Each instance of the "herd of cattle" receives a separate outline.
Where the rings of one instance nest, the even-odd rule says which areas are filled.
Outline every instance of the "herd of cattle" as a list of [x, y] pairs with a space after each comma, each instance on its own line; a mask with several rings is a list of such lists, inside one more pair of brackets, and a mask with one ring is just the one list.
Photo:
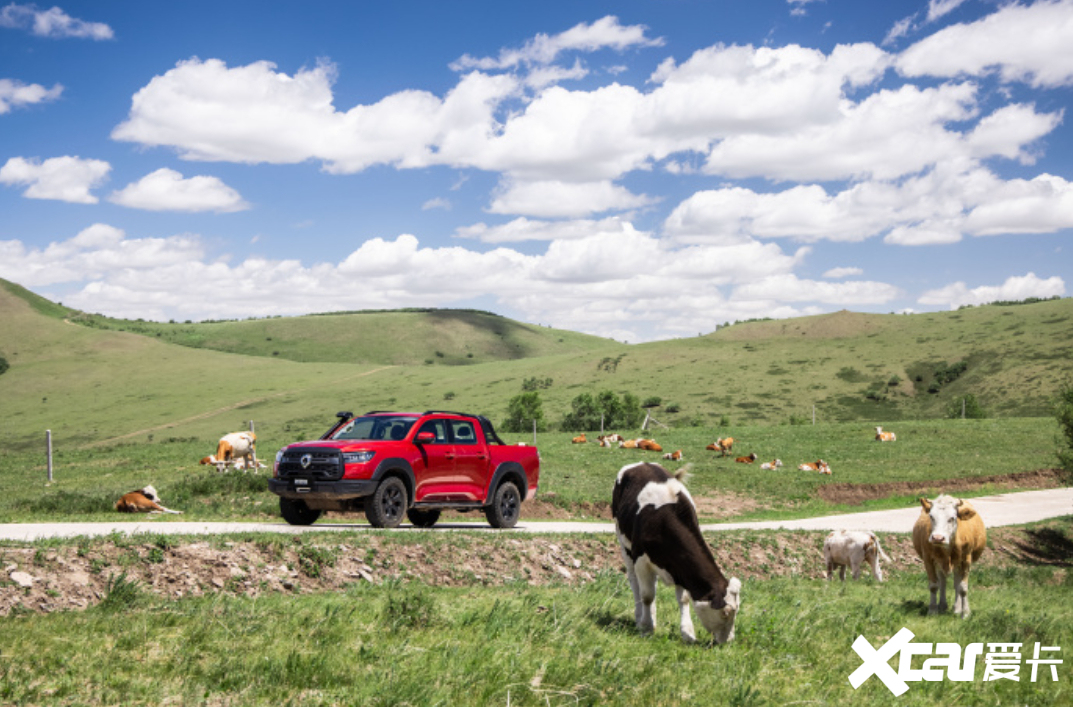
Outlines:
[[[694, 502], [685, 485], [688, 466], [670, 474], [661, 464], [640, 462], [621, 467], [612, 490], [612, 509], [616, 535], [634, 599], [635, 622], [642, 635], [654, 632], [656, 620], [655, 597], [658, 580], [674, 587], [679, 608], [680, 636], [688, 644], [696, 641], [690, 605], [716, 643], [726, 643], [734, 638], [736, 617], [741, 607], [741, 580], [725, 577], [701, 531]], [[955, 596], [954, 613], [967, 618], [970, 613], [967, 591], [968, 573], [987, 545], [984, 522], [969, 502], [943, 494], [934, 499], [920, 498], [922, 510], [912, 529], [913, 547], [925, 566], [930, 592], [929, 615], [947, 610], [947, 577], [953, 575]], [[848, 567], [857, 580], [866, 564], [877, 581], [883, 581], [879, 558], [890, 561], [874, 532], [863, 530], [837, 530], [828, 535], [822, 547], [828, 581], [837, 569], [843, 582]], [[255, 455], [256, 435], [251, 432], [236, 432], [220, 438], [216, 453], [202, 459], [200, 464], [216, 466], [217, 470], [265, 468]], [[163, 506], [154, 487], [148, 486], [123, 495], [114, 506], [119, 512], [182, 513]], [[661, 446], [651, 439], [626, 439], [617, 434], [598, 436], [600, 446], [663, 452]], [[729, 457], [735, 440], [728, 436], [705, 447]], [[799, 469], [831, 474], [829, 466], [820, 459], [816, 463], [800, 464]], [[895, 441], [895, 434], [876, 427], [876, 441]], [[682, 461], [682, 450], [662, 455], [664, 459]], [[758, 457], [754, 452], [735, 461], [752, 464]], [[782, 468], [781, 459], [760, 465], [765, 469]], [[572, 439], [573, 443], [586, 443], [584, 434]]]
[[[602, 447], [613, 447], [663, 452], [662, 446], [654, 440], [645, 438], [627, 439], [619, 434], [602, 434], [597, 437], [597, 443]], [[705, 447], [706, 451], [719, 452], [720, 457], [730, 457], [735, 439], [732, 437], [718, 439]], [[811, 471], [827, 475], [833, 474], [830, 465], [820, 458], [815, 462], [806, 462], [798, 465], [798, 471]], [[894, 432], [885, 432], [877, 425], [875, 440], [883, 442], [897, 440]], [[764, 470], [776, 470], [784, 467], [782, 459], [776, 458], [771, 461], [761, 463], [760, 468]], [[757, 461], [760, 457], [753, 451], [749, 455], [734, 457], [737, 463], [751, 464]], [[684, 452], [680, 449], [663, 455], [663, 459], [675, 461], [684, 461]], [[571, 439], [573, 444], [585, 444], [588, 442], [585, 432]]]
[[[741, 581], [734, 577], [727, 579], [702, 534], [693, 500], [684, 483], [687, 476], [685, 467], [672, 474], [654, 462], [639, 462], [621, 467], [613, 487], [612, 508], [617, 539], [634, 599], [635, 624], [643, 635], [655, 629], [655, 596], [658, 579], [674, 587], [680, 611], [680, 635], [689, 644], [696, 640], [690, 613], [690, 603], [716, 643], [726, 643], [734, 638], [735, 619], [741, 607]], [[913, 548], [924, 564], [930, 591], [929, 616], [947, 610], [947, 578], [952, 575], [955, 593], [954, 612], [964, 618], [969, 617], [968, 577], [972, 564], [978, 560], [986, 545], [986, 530], [982, 519], [969, 502], [943, 494], [934, 499], [920, 498], [922, 510], [912, 529]], [[883, 581], [879, 558], [889, 561], [875, 533], [867, 530], [836, 530], [826, 538], [823, 548], [827, 579], [831, 581], [837, 568], [843, 582], [848, 567], [857, 580], [863, 566], [868, 566], [877, 581]], [[728, 457], [734, 440], [727, 437], [706, 447]], [[820, 460], [813, 464], [802, 464], [798, 469], [832, 473], [826, 463]], [[894, 434], [876, 427], [876, 441], [896, 441]], [[781, 468], [779, 459], [760, 465], [765, 469]], [[736, 458], [737, 462], [752, 463], [757, 455]]]

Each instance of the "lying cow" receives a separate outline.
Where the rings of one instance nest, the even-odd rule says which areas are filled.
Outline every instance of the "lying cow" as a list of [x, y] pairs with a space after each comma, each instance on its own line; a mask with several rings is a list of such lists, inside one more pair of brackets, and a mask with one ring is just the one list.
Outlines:
[[655, 599], [657, 579], [674, 586], [680, 610], [680, 634], [685, 642], [692, 643], [696, 640], [689, 607], [691, 601], [703, 626], [710, 632], [717, 643], [726, 643], [733, 639], [737, 614], [740, 608], [741, 581], [736, 578], [726, 579], [701, 533], [693, 501], [683, 482], [688, 466], [672, 476], [659, 464], [644, 462], [623, 467], [618, 474], [613, 490], [612, 507], [617, 537], [635, 602], [635, 622], [643, 635], [655, 630]]
[[683, 454], [682, 450], [677, 450], [674, 452], [668, 453], [663, 455], [663, 459], [675, 461], [681, 461], [683, 458]]
[[658, 452], [662, 452], [663, 450], [661, 446], [654, 440], [641, 438], [637, 440], [637, 448], [644, 450]]
[[717, 441], [707, 446], [705, 450], [713, 451], [717, 451], [721, 452], [721, 456], [727, 456], [732, 449], [734, 440], [731, 436], [727, 438], [718, 438]]
[[758, 455], [754, 452], [747, 456], [738, 457], [734, 460], [738, 463], [743, 463], [750, 464], [754, 462], [758, 459]]
[[859, 579], [862, 564], [867, 563], [877, 581], [882, 582], [883, 578], [879, 563], [880, 556], [890, 563], [890, 559], [880, 547], [878, 537], [870, 531], [856, 530], [835, 530], [825, 540], [823, 551], [826, 564], [826, 578], [831, 581], [835, 568], [839, 569], [840, 580], [845, 581], [846, 566], [851, 568], [853, 580]]
[[783, 462], [777, 458], [771, 462], [762, 463], [760, 468], [763, 470], [775, 470], [783, 467]]
[[150, 485], [141, 489], [124, 494], [115, 504], [115, 509], [120, 512], [133, 513], [153, 513], [157, 512], [175, 514], [179, 514], [183, 512], [169, 509], [161, 505], [159, 497], [154, 487]]
[[[923, 560], [929, 583], [930, 594], [929, 615], [947, 610], [946, 589], [947, 576], [953, 572], [955, 593], [954, 612], [966, 619], [971, 614], [967, 597], [968, 577], [972, 563], [978, 560], [986, 547], [986, 531], [983, 521], [970, 503], [941, 493], [933, 502], [921, 496], [922, 511], [913, 528], [913, 546], [919, 557]], [[935, 600], [938, 591], [939, 603]]]
[[896, 437], [895, 433], [891, 432], [884, 432], [880, 426], [876, 426], [876, 435], [875, 437], [876, 441], [896, 441]]
[[601, 435], [597, 437], [598, 442], [601, 447], [614, 447], [612, 446], [625, 440], [621, 435], [616, 433], [616, 434]]
[[586, 437], [584, 432], [578, 436], [573, 438], [572, 441], [573, 444], [583, 444], [587, 442]]
[[831, 474], [832, 472], [829, 465], [823, 460], [821, 459], [814, 463], [804, 463], [798, 466], [798, 470], [803, 471], [816, 471], [822, 474]]

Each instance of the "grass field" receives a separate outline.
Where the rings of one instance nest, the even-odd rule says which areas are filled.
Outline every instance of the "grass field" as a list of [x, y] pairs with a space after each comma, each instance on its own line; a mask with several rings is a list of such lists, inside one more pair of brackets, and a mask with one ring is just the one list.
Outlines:
[[[1073, 701], [1068, 666], [1073, 637], [1073, 586], [1066, 571], [1045, 567], [980, 569], [971, 575], [973, 616], [965, 622], [951, 615], [926, 617], [926, 587], [920, 572], [894, 573], [882, 586], [870, 580], [840, 586], [798, 577], [747, 582], [735, 640], [726, 646], [683, 645], [678, 637], [673, 593], [664, 587], [658, 595], [659, 624], [653, 638], [639, 637], [633, 625], [630, 591], [619, 572], [606, 572], [581, 587], [510, 585], [434, 589], [417, 582], [356, 583], [341, 593], [297, 596], [271, 595], [253, 599], [222, 594], [178, 600], [159, 599], [124, 579], [116, 580], [102, 604], [85, 611], [0, 618], [0, 701], [6, 704], [421, 705], [875, 705], [1063, 705]], [[1026, 659], [1036, 643], [1062, 648], [1059, 682], [1052, 682], [1047, 669], [1032, 683], [1028, 664], [1020, 669], [1020, 681], [983, 681], [983, 659], [978, 661], [974, 682], [913, 682], [906, 694], [895, 699], [874, 676], [855, 692], [847, 678], [862, 662], [850, 647], [859, 634], [877, 647], [904, 626], [915, 634], [915, 642], [1018, 642]]]
[[[725, 431], [683, 428], [653, 433], [667, 450], [684, 449], [685, 461], [692, 463], [691, 491], [699, 499], [732, 496], [757, 500], [760, 507], [744, 509], [737, 517], [759, 519], [803, 516], [913, 504], [916, 498], [893, 492], [857, 507], [820, 496], [824, 485], [917, 482], [937, 491], [945, 490], [936, 480], [974, 478], [1038, 470], [1055, 466], [1057, 424], [1051, 419], [947, 420], [898, 423], [896, 443], [875, 443], [873, 429], [862, 423], [835, 423], [812, 426], [734, 426]], [[7, 472], [0, 475], [0, 522], [55, 520], [115, 520], [112, 505], [121, 494], [151, 482], [169, 507], [186, 511], [182, 520], [278, 517], [277, 498], [266, 491], [265, 475], [219, 474], [211, 467], [199, 466], [196, 461], [213, 449], [209, 439], [160, 437], [85, 448], [60, 445], [54, 454], [54, 483], [48, 487], [43, 444], [36, 452], [0, 452], [0, 460]], [[660, 453], [572, 444], [567, 433], [542, 433], [536, 437], [543, 461], [539, 498], [576, 515], [591, 513], [593, 504], [609, 504], [614, 477], [623, 465], [640, 460], [662, 461]], [[734, 436], [736, 454], [757, 453], [763, 461], [781, 457], [785, 465], [780, 471], [765, 471], [704, 450], [717, 433]], [[296, 439], [271, 429], [261, 435], [260, 453], [270, 461], [278, 447]], [[834, 469], [831, 476], [796, 471], [797, 464], [822, 458]], [[507, 435], [507, 442], [532, 441], [532, 435]], [[994, 490], [985, 486], [975, 496]], [[673, 470], [678, 464], [665, 462]]]

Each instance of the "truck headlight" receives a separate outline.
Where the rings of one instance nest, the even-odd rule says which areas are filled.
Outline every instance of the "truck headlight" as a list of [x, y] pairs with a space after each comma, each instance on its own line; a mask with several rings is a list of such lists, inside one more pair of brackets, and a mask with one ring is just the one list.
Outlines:
[[347, 452], [343, 453], [343, 460], [345, 464], [361, 464], [370, 461], [375, 455], [375, 451], [360, 451], [358, 452]]

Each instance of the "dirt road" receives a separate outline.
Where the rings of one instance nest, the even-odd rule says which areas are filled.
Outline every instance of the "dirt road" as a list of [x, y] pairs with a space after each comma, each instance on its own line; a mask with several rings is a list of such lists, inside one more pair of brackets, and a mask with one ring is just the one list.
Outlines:
[[[335, 531], [363, 532], [372, 529], [365, 523], [320, 523], [305, 527], [291, 526], [281, 521], [276, 523], [228, 522], [185, 522], [158, 517], [151, 520], [81, 523], [0, 524], [0, 540], [27, 541], [56, 537], [101, 536], [117, 532], [130, 535], [138, 533], [200, 535], [253, 532], [292, 533]], [[1015, 525], [1073, 514], [1073, 488], [1059, 488], [971, 498], [972, 502], [988, 527]], [[816, 530], [865, 528], [877, 532], [910, 532], [921, 509], [915, 505], [907, 508], [795, 520], [737, 523], [706, 524], [701, 527], [706, 531], [717, 531], [747, 529], [793, 529]], [[513, 532], [534, 534], [555, 533], [612, 533], [614, 524], [596, 522], [522, 521]], [[431, 532], [466, 530], [496, 532], [485, 523], [444, 523], [436, 526]], [[429, 532], [406, 525], [393, 532]]]

